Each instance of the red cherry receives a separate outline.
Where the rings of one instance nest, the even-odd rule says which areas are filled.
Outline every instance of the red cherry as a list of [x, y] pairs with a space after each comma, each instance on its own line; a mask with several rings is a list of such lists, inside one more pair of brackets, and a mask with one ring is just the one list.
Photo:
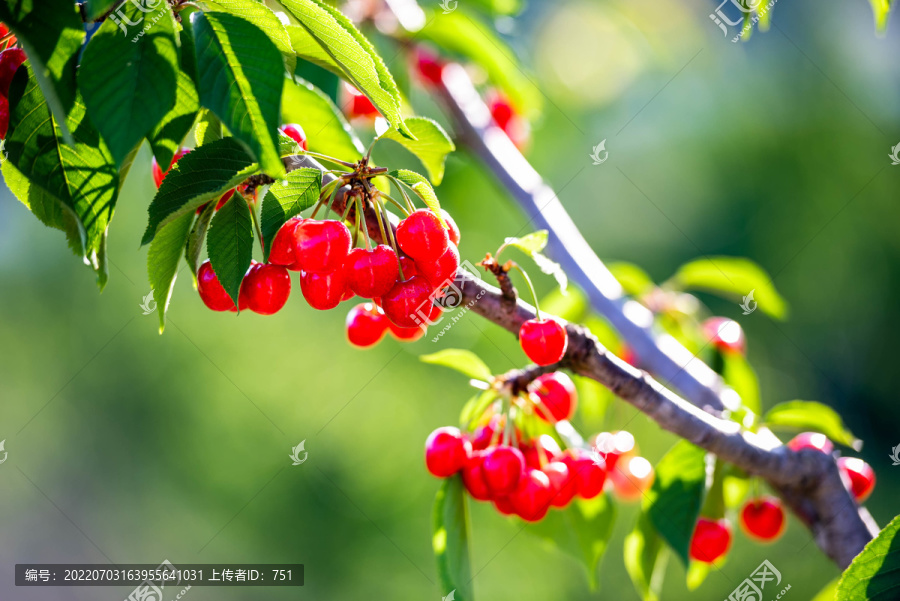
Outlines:
[[559, 421], [572, 419], [577, 405], [577, 392], [571, 379], [564, 372], [554, 372], [537, 377], [529, 386], [529, 390], [537, 397], [540, 404], [536, 404], [536, 414], [551, 424]]
[[202, 300], [207, 307], [214, 311], [227, 311], [235, 309], [235, 304], [217, 278], [209, 260], [205, 260], [200, 266], [197, 273], [198, 291]]
[[280, 128], [283, 133], [298, 143], [302, 150], [308, 150], [308, 144], [305, 132], [299, 124], [286, 124]]
[[705, 563], [712, 563], [725, 555], [729, 550], [732, 536], [730, 523], [726, 519], [712, 520], [702, 517], [698, 521], [690, 545], [690, 558]]
[[400, 222], [396, 234], [397, 243], [404, 252], [417, 261], [417, 266], [420, 270], [424, 263], [438, 260], [447, 250], [449, 243], [449, 235], [447, 231], [441, 224], [437, 216], [430, 209], [418, 209]]
[[736, 321], [722, 317], [713, 317], [706, 320], [702, 325], [705, 337], [709, 340], [714, 347], [723, 352], [733, 352], [745, 354], [746, 348], [746, 341], [742, 328]]
[[0, 94], [8, 97], [10, 85], [15, 74], [18, 69], [27, 59], [24, 51], [20, 48], [14, 47], [3, 51], [0, 55]]
[[609, 471], [614, 470], [620, 457], [631, 454], [635, 451], [635, 440], [633, 435], [626, 431], [619, 431], [613, 433], [605, 432], [598, 434], [593, 445], [594, 449], [605, 462], [606, 468]]
[[496, 509], [503, 515], [508, 516], [516, 514], [516, 511], [509, 496], [504, 495], [500, 496], [493, 497], [493, 502]]
[[523, 519], [530, 522], [537, 522], [545, 517], [554, 495], [550, 480], [545, 472], [535, 469], [529, 469], [521, 480], [515, 492], [509, 496], [510, 501], [517, 514]]
[[434, 289], [439, 289], [451, 285], [455, 279], [460, 265], [460, 256], [457, 247], [453, 244], [448, 244], [447, 250], [437, 259], [433, 261], [423, 261], [417, 264], [418, 273], [427, 279]]
[[479, 427], [474, 433], [472, 437], [472, 444], [474, 449], [478, 450], [482, 450], [486, 449], [490, 446], [496, 431], [493, 421], [492, 422]]
[[167, 170], [164, 173], [157, 162], [154, 156], [152, 160], [152, 173], [155, 185], [158, 189], [160, 187], [165, 177], [178, 160], [190, 152], [191, 152], [191, 149], [185, 148], [180, 148], [175, 154]]
[[861, 459], [850, 457], [840, 457], [837, 461], [838, 467], [846, 482], [849, 482], [849, 489], [858, 502], [863, 502], [870, 496], [875, 486], [875, 474], [871, 466]]
[[388, 325], [391, 335], [397, 340], [403, 342], [413, 342], [422, 338], [426, 333], [426, 329], [421, 327], [406, 328], [402, 328], [392, 323], [388, 319]]
[[355, 294], [364, 298], [371, 298], [380, 297], [389, 292], [396, 282], [399, 276], [398, 260], [396, 254], [391, 247], [384, 245], [379, 245], [371, 250], [360, 248], [351, 250], [344, 264], [348, 285]]
[[462, 470], [462, 477], [463, 483], [470, 495], [475, 499], [481, 501], [485, 501], [491, 499], [491, 494], [483, 478], [482, 465], [484, 453], [479, 451], [473, 451]]
[[603, 490], [607, 475], [606, 469], [597, 463], [590, 454], [579, 449], [574, 449], [571, 454], [564, 455], [562, 459], [569, 467], [575, 478], [578, 496], [585, 499], [592, 499], [598, 496]]
[[460, 231], [457, 225], [451, 216], [443, 207], [440, 211], [443, 218], [447, 226], [448, 235], [450, 240], [453, 244], [458, 246], [460, 241]]
[[372, 303], [364, 303], [354, 307], [349, 311], [346, 319], [347, 337], [349, 342], [356, 347], [365, 348], [373, 346], [382, 340], [386, 333], [389, 322], [384, 314]]
[[492, 118], [500, 128], [506, 130], [513, 119], [516, 115], [516, 112], [512, 105], [507, 98], [498, 92], [494, 91], [489, 94], [487, 99], [488, 105]]
[[569, 470], [568, 464], [562, 461], [553, 461], [544, 466], [542, 471], [548, 476], [553, 494], [550, 504], [555, 507], [564, 507], [568, 505], [574, 497], [577, 492], [577, 481], [573, 474]]
[[546, 464], [555, 460], [562, 452], [556, 440], [550, 435], [545, 434], [537, 437], [530, 444], [521, 446], [521, 449], [526, 462], [526, 466], [535, 469], [540, 469]]
[[349, 229], [340, 221], [332, 220], [316, 220], [306, 219], [294, 231], [295, 257], [304, 271], [316, 273], [328, 273], [333, 272], [341, 268], [351, 249], [351, 237]]
[[379, 111], [367, 97], [354, 87], [344, 81], [344, 89], [349, 101], [348, 111], [350, 118], [361, 117], [373, 118], [380, 115]]
[[289, 269], [297, 262], [294, 247], [294, 236], [296, 229], [305, 219], [295, 217], [285, 222], [274, 236], [268, 258], [269, 262], [273, 264], [285, 266]]
[[246, 294], [247, 308], [256, 313], [263, 315], [271, 315], [276, 313], [286, 304], [291, 288], [291, 282], [287, 269], [282, 266], [258, 263], [251, 266], [241, 285], [241, 292]]
[[547, 318], [539, 319], [526, 320], [520, 328], [519, 335], [520, 345], [527, 356], [538, 365], [549, 365], [560, 361], [564, 355], [568, 344], [568, 337], [565, 328], [554, 319]]
[[437, 429], [430, 434], [425, 443], [425, 458], [428, 471], [436, 477], [445, 478], [454, 474], [463, 468], [471, 451], [471, 446], [468, 440], [464, 438], [458, 429], [453, 427], [443, 427]]
[[384, 311], [388, 318], [396, 325], [405, 328], [417, 327], [424, 319], [430, 315], [432, 303], [431, 299], [432, 289], [427, 280], [423, 276], [417, 275], [406, 280], [396, 283], [387, 294], [383, 295], [381, 299]]
[[440, 85], [442, 78], [442, 72], [444, 65], [437, 55], [424, 48], [420, 47], [416, 49], [416, 66], [418, 73], [424, 82], [434, 85]]
[[9, 121], [10, 116], [9, 109], [9, 102], [7, 97], [0, 95], [0, 139], [5, 139], [8, 131]]
[[644, 458], [627, 455], [618, 460], [615, 468], [609, 471], [609, 478], [612, 483], [614, 492], [621, 501], [636, 501], [642, 498], [644, 494], [652, 485], [655, 475], [652, 465]]
[[792, 451], [799, 451], [802, 449], [812, 449], [817, 450], [826, 454], [831, 454], [834, 448], [833, 444], [824, 434], [812, 432], [804, 432], [794, 437], [787, 445]]
[[300, 280], [301, 292], [310, 306], [318, 310], [328, 310], [337, 307], [342, 300], [346, 289], [346, 280], [343, 270], [339, 270], [329, 273], [313, 273], [305, 271], [301, 272]]
[[399, 260], [400, 266], [404, 279], [409, 279], [415, 275], [419, 275], [419, 273], [415, 262], [412, 258], [405, 256], [401, 256]]
[[785, 513], [778, 499], [770, 496], [748, 501], [741, 510], [739, 523], [744, 531], [751, 537], [761, 541], [770, 542], [780, 537], [783, 532], [785, 524]]
[[507, 446], [499, 446], [487, 450], [483, 460], [482, 469], [485, 482], [493, 495], [498, 496], [507, 495], [515, 491], [524, 473], [525, 467], [525, 461], [523, 455], [518, 449]]

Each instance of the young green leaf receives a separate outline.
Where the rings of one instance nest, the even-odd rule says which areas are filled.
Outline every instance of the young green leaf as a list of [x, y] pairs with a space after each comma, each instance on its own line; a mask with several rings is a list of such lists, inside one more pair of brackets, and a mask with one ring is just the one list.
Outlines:
[[165, 326], [165, 316], [174, 286], [177, 273], [178, 266], [190, 234], [194, 215], [188, 213], [162, 227], [150, 246], [147, 260], [149, 281], [157, 304], [160, 323], [159, 330], [161, 334]]
[[178, 70], [177, 75], [177, 89], [174, 106], [160, 121], [147, 137], [155, 158], [160, 166], [167, 166], [181, 147], [195, 120], [199, 109], [199, 101], [197, 92], [192, 80], [184, 71]]
[[559, 264], [551, 260], [541, 252], [546, 246], [548, 242], [548, 230], [540, 230], [521, 237], [514, 237], [506, 238], [498, 254], [505, 248], [511, 246], [520, 250], [529, 256], [543, 273], [553, 276], [556, 280], [560, 290], [564, 296], [567, 292], [568, 278]]
[[300, 25], [287, 25], [286, 28], [292, 46], [297, 56], [337, 75], [342, 78], [347, 77], [345, 70], [342, 67], [316, 40], [309, 32], [306, 28]]
[[152, 240], [159, 227], [187, 212], [192, 212], [210, 200], [219, 198], [223, 193], [241, 183], [250, 176], [259, 172], [259, 167], [246, 152], [243, 146], [233, 138], [229, 137], [198, 147], [178, 161], [165, 178], [158, 192], [149, 206], [149, 222], [141, 244], [147, 244]]
[[446, 225], [440, 212], [440, 204], [433, 188], [426, 178], [419, 174], [405, 169], [399, 169], [386, 174], [396, 179], [408, 186], [419, 196], [429, 209], [437, 215], [442, 224]]
[[167, 3], [161, 1], [155, 11], [147, 13], [136, 3], [127, 2], [119, 10], [125, 20], [132, 22], [145, 21], [151, 27], [131, 37], [123, 35], [118, 26], [112, 19], [105, 20], [85, 48], [78, 72], [78, 82], [89, 116], [105, 140], [117, 164], [121, 163], [128, 154], [144, 137], [149, 135], [175, 105], [177, 90], [177, 74], [179, 70], [174, 18]]
[[778, 404], [771, 408], [762, 418], [763, 424], [770, 427], [780, 427], [803, 431], [807, 430], [823, 433], [830, 439], [834, 441], [857, 450], [861, 449], [862, 442], [853, 435], [845, 425], [839, 414], [832, 408], [819, 402], [795, 400]]
[[842, 575], [838, 586], [835, 601], [891, 601], [897, 599], [897, 592], [900, 587], [900, 539], [897, 535], [900, 530], [900, 516], [897, 516], [874, 538], [852, 562]]
[[513, 246], [528, 255], [542, 251], [546, 246], [548, 242], [548, 230], [539, 230], [521, 237], [509, 237], [505, 239], [503, 246]]
[[436, 186], [441, 183], [444, 173], [444, 165], [447, 155], [455, 150], [455, 146], [449, 136], [438, 123], [430, 119], [422, 117], [412, 117], [405, 119], [406, 125], [415, 137], [414, 140], [402, 135], [395, 130], [391, 129], [380, 133], [378, 139], [392, 140], [398, 142], [418, 158], [422, 163], [429, 175], [431, 182]]
[[474, 601], [474, 596], [471, 573], [469, 544], [469, 534], [470, 528], [464, 488], [460, 475], [445, 479], [436, 496], [433, 511], [433, 528], [432, 545], [436, 560], [442, 589], [441, 593], [446, 596], [455, 591], [454, 601]]
[[654, 282], [646, 272], [635, 264], [626, 262], [617, 262], [607, 264], [608, 269], [622, 286], [626, 293], [633, 296], [640, 296], [653, 289], [655, 286]]
[[275, 235], [285, 222], [316, 203], [321, 190], [322, 174], [321, 170], [310, 168], [301, 168], [288, 173], [285, 179], [277, 181], [270, 186], [262, 204], [260, 221], [261, 233], [264, 243], [264, 253], [266, 260]]
[[309, 150], [346, 161], [358, 161], [365, 153], [365, 147], [350, 127], [345, 117], [327, 95], [304, 80], [298, 78], [297, 84], [288, 79], [285, 83], [282, 107], [282, 114], [285, 123], [298, 123], [308, 135]]
[[257, 26], [261, 30], [267, 34], [269, 38], [282, 54], [286, 70], [289, 74], [293, 74], [296, 68], [297, 60], [284, 24], [280, 20], [270, 8], [256, 0], [207, 0], [213, 9], [218, 8], [243, 18]]
[[706, 451], [682, 439], [658, 463], [654, 482], [643, 503], [644, 510], [661, 536], [687, 566], [689, 559], [688, 553], [690, 542], [703, 502], [711, 472], [712, 464], [708, 461]]
[[207, 238], [207, 250], [213, 271], [225, 290], [237, 305], [241, 282], [251, 263], [253, 235], [251, 215], [248, 205], [240, 194], [234, 194], [212, 219]]
[[811, 601], [835, 601], [840, 580], [840, 576], [830, 582], [821, 589]]
[[664, 578], [668, 559], [668, 551], [661, 536], [654, 526], [647, 513], [641, 512], [634, 528], [626, 537], [624, 545], [624, 560], [626, 569], [638, 593], [644, 601], [658, 601]]
[[192, 273], [196, 277], [199, 266], [199, 260], [206, 237], [210, 222], [216, 211], [217, 202], [209, 202], [202, 211], [195, 221], [190, 233], [185, 249], [185, 258]]
[[401, 99], [399, 90], [386, 66], [372, 45], [343, 14], [331, 6], [318, 0], [283, 0], [282, 4], [301, 24], [335, 62], [341, 66], [345, 75], [358, 89], [369, 97], [377, 108], [393, 127], [405, 135], [412, 136], [405, 124], [401, 112]]
[[[747, 259], [731, 257], [711, 257], [696, 260], [682, 265], [670, 281], [674, 285], [681, 288], [706, 290], [738, 301], [745, 300], [748, 309], [753, 310], [758, 306], [760, 310], [777, 319], [785, 319], [788, 309], [786, 301], [780, 296], [767, 273], [755, 263]], [[753, 296], [744, 300], [752, 292]]]
[[3, 171], [11, 191], [45, 224], [66, 232], [70, 245], [97, 273], [101, 288], [106, 278], [104, 255], [105, 234], [118, 196], [119, 177], [111, 155], [96, 130], [92, 127], [80, 98], [76, 99], [68, 118], [68, 130], [74, 133], [74, 146], [64, 143], [62, 128], [51, 113], [39, 87], [29, 61], [17, 71], [10, 89], [10, 123], [4, 149], [8, 156]]
[[435, 353], [421, 356], [420, 360], [426, 363], [448, 367], [456, 370], [473, 379], [487, 382], [492, 378], [492, 374], [489, 368], [480, 357], [471, 351], [460, 349], [445, 349]]
[[242, 143], [264, 172], [273, 177], [280, 177], [286, 172], [279, 156], [277, 131], [280, 124], [280, 109], [284, 78], [282, 62], [277, 48], [263, 31], [245, 19], [228, 13], [196, 13], [192, 19], [198, 77], [197, 81], [201, 105], [212, 110], [237, 140]]

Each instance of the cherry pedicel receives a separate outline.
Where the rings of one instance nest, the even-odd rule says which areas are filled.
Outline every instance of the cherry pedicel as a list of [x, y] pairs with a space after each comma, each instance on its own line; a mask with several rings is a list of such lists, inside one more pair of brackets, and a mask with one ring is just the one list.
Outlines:
[[456, 277], [460, 264], [460, 256], [457, 247], [451, 243], [448, 246], [446, 251], [437, 259], [433, 261], [423, 261], [417, 264], [418, 272], [427, 279], [434, 289], [438, 289], [443, 288], [452, 284]]
[[449, 427], [442, 427], [432, 432], [427, 439], [425, 445], [425, 456], [427, 469], [434, 476], [444, 478], [451, 476], [461, 470], [465, 465], [471, 450], [471, 444], [465, 439], [457, 428]]
[[294, 230], [294, 249], [297, 262], [304, 271], [315, 273], [326, 273], [333, 272], [342, 267], [351, 249], [351, 235], [349, 230], [342, 222], [334, 220], [316, 220], [306, 219]]
[[559, 445], [552, 436], [545, 434], [537, 437], [530, 444], [520, 446], [526, 462], [526, 466], [532, 468], [541, 469], [544, 465], [557, 459], [562, 453]]
[[380, 297], [389, 292], [396, 282], [399, 276], [398, 260], [396, 254], [391, 247], [384, 245], [379, 245], [371, 250], [360, 248], [351, 250], [344, 263], [344, 268], [348, 286], [357, 295], [364, 298], [373, 298]]
[[305, 132], [301, 126], [297, 124], [286, 124], [280, 128], [283, 133], [298, 143], [302, 150], [308, 150], [308, 144]]
[[18, 69], [27, 59], [24, 51], [20, 48], [10, 48], [0, 53], [0, 94], [8, 97], [10, 85], [15, 74]]
[[871, 466], [861, 459], [850, 457], [840, 457], [837, 461], [838, 467], [845, 481], [849, 484], [849, 488], [855, 499], [859, 502], [865, 501], [871, 494], [875, 486], [875, 475]]
[[404, 253], [415, 259], [420, 269], [423, 263], [438, 260], [447, 250], [449, 243], [449, 234], [435, 214], [428, 209], [418, 209], [402, 220], [397, 228], [396, 236], [398, 244]]
[[348, 313], [346, 320], [347, 338], [352, 345], [361, 348], [367, 348], [375, 345], [383, 339], [387, 331], [389, 323], [386, 317], [374, 303], [365, 303], [353, 307]]
[[697, 522], [690, 545], [690, 558], [705, 563], [712, 563], [725, 555], [730, 548], [732, 536], [730, 523], [726, 519], [714, 520], [702, 517]]
[[229, 311], [235, 309], [235, 304], [217, 278], [208, 259], [200, 265], [197, 275], [198, 291], [202, 301], [208, 308], [214, 311]]
[[403, 328], [418, 327], [423, 318], [419, 313], [421, 312], [430, 314], [432, 288], [424, 276], [416, 275], [406, 280], [396, 283], [387, 294], [382, 296], [382, 306], [385, 313], [392, 323]]
[[318, 310], [329, 310], [338, 306], [343, 299], [346, 289], [346, 279], [343, 270], [337, 270], [330, 273], [313, 273], [305, 271], [301, 272], [300, 280], [301, 292], [310, 306]]
[[508, 497], [517, 515], [526, 521], [533, 522], [539, 521], [545, 517], [552, 501], [554, 493], [550, 480], [547, 474], [540, 470], [529, 468], [521, 479], [517, 489]]
[[785, 523], [785, 513], [779, 500], [773, 497], [765, 497], [748, 501], [742, 509], [740, 515], [740, 524], [743, 530], [751, 537], [764, 542], [770, 542], [780, 537], [783, 532]]
[[553, 364], [561, 360], [567, 348], [568, 338], [565, 328], [554, 319], [544, 318], [545, 319], [536, 318], [525, 321], [522, 325], [519, 332], [519, 339], [521, 347], [530, 360], [541, 366]]
[[787, 445], [792, 451], [799, 451], [803, 449], [810, 449], [817, 450], [826, 454], [831, 454], [834, 449], [833, 443], [823, 434], [812, 432], [804, 432], [794, 437]]
[[294, 246], [296, 228], [303, 223], [304, 219], [300, 218], [292, 218], [283, 224], [273, 239], [268, 258], [269, 262], [273, 264], [285, 266], [290, 269], [297, 261]]
[[264, 315], [271, 315], [278, 312], [286, 303], [291, 289], [291, 282], [287, 269], [282, 266], [257, 263], [250, 268], [241, 285], [241, 294], [246, 294], [247, 308], [256, 313]]
[[577, 394], [574, 383], [564, 372], [554, 372], [548, 374], [544, 374], [535, 379], [529, 386], [529, 391], [539, 400], [535, 407], [537, 415], [551, 424], [559, 421], [568, 420], [574, 415], [577, 404]]
[[507, 495], [515, 491], [525, 471], [525, 461], [523, 455], [518, 449], [507, 446], [499, 446], [487, 450], [483, 459], [482, 468], [484, 480], [492, 494], [496, 496]]

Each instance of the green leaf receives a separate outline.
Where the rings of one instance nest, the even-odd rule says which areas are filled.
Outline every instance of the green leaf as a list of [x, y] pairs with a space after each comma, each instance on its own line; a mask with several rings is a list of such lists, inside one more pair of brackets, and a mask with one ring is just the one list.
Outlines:
[[442, 224], [446, 225], [440, 212], [440, 203], [433, 188], [426, 178], [419, 174], [409, 170], [403, 169], [399, 169], [388, 173], [387, 175], [396, 179], [408, 186], [421, 198], [428, 208], [437, 215]]
[[280, 54], [277, 48], [263, 31], [245, 19], [226, 13], [196, 13], [192, 18], [201, 105], [212, 110], [267, 174], [276, 178], [281, 177], [285, 171], [278, 152], [278, 128], [280, 124], [280, 109], [284, 77]]
[[223, 10], [243, 18], [252, 23], [267, 34], [269, 38], [281, 53], [283, 57], [285, 68], [289, 74], [293, 74], [296, 68], [296, 55], [292, 47], [289, 36], [284, 25], [272, 10], [256, 0], [210, 0], [209, 4], [213, 7], [219, 7]]
[[668, 553], [663, 540], [646, 513], [642, 512], [639, 516], [635, 527], [626, 537], [624, 545], [624, 562], [628, 573], [638, 593], [644, 601], [658, 601], [664, 578], [668, 559]]
[[316, 40], [302, 25], [287, 25], [286, 27], [293, 49], [297, 56], [321, 67], [341, 77], [346, 77], [346, 72], [341, 66]]
[[708, 575], [711, 568], [710, 564], [697, 561], [691, 560], [686, 575], [686, 585], [689, 591], [694, 591], [701, 585]]
[[399, 90], [393, 78], [372, 44], [360, 33], [347, 17], [331, 6], [317, 0], [284, 0], [280, 3], [292, 14], [337, 64], [341, 66], [346, 77], [362, 92], [368, 96], [375, 106], [393, 127], [405, 135], [412, 136], [401, 115], [401, 99]]
[[52, 115], [34, 76], [30, 62], [17, 71], [10, 89], [10, 119], [5, 151], [9, 156], [2, 171], [11, 190], [45, 225], [66, 231], [70, 246], [98, 273], [98, 283], [102, 286], [106, 281], [105, 248], [106, 229], [112, 217], [118, 194], [119, 176], [111, 156], [97, 131], [93, 129], [80, 99], [76, 99], [68, 118], [68, 130], [74, 134], [73, 145], [64, 144], [62, 127]]
[[75, 143], [71, 133], [68, 115], [76, 98], [76, 72], [79, 53], [85, 37], [84, 27], [77, 8], [71, 0], [0, 0], [0, 20], [14, 32], [27, 55], [36, 80], [66, 144], [71, 145]]
[[836, 594], [837, 594], [840, 577], [833, 580], [824, 587], [811, 601], [835, 601]]
[[776, 290], [769, 275], [755, 263], [747, 259], [721, 256], [700, 259], [684, 264], [672, 278], [673, 283], [677, 286], [689, 289], [702, 289], [734, 300], [741, 301], [752, 292], [754, 297], [747, 300], [747, 307], [753, 309], [758, 305], [760, 310], [777, 319], [785, 319], [788, 310], [787, 303]]
[[897, 599], [897, 592], [900, 587], [900, 538], [896, 537], [900, 529], [900, 516], [897, 516], [874, 538], [852, 562], [842, 575], [838, 587], [835, 601], [892, 601]]
[[520, 12], [524, 6], [522, 0], [468, 0], [467, 4], [488, 12], [494, 15], [506, 16], [510, 15], [514, 15]]
[[598, 587], [598, 566], [609, 541], [615, 521], [615, 506], [605, 493], [589, 501], [577, 500], [561, 511], [551, 510], [544, 519], [537, 523], [528, 524], [527, 529], [532, 533], [544, 539], [579, 560], [586, 571], [592, 590]]
[[831, 440], [858, 450], [862, 448], [862, 442], [858, 439], [848, 430], [839, 414], [832, 408], [819, 402], [795, 400], [778, 404], [771, 408], [762, 418], [763, 424], [770, 427], [782, 427], [802, 431], [813, 431], [823, 433]]
[[196, 89], [190, 77], [183, 71], [179, 70], [177, 74], [177, 87], [175, 103], [172, 108], [149, 134], [148, 139], [155, 158], [160, 166], [169, 165], [176, 153], [181, 147], [195, 120], [199, 109], [199, 101]]
[[435, 353], [421, 356], [420, 360], [426, 363], [448, 367], [462, 373], [470, 378], [486, 382], [491, 380], [492, 374], [489, 368], [480, 357], [471, 351], [460, 349], [445, 349]]
[[725, 381], [730, 386], [740, 395], [743, 406], [757, 416], [761, 413], [761, 406], [758, 380], [755, 372], [745, 356], [739, 353], [721, 353], [724, 365], [722, 374]]
[[159, 331], [163, 332], [165, 325], [165, 316], [174, 286], [179, 262], [189, 237], [194, 216], [188, 213], [169, 223], [161, 229], [150, 246], [148, 253], [148, 269], [149, 281], [157, 303], [160, 322]]
[[571, 322], [581, 323], [586, 315], [589, 308], [587, 299], [583, 292], [576, 288], [571, 288], [564, 294], [558, 289], [553, 290], [540, 300], [540, 306], [543, 311], [553, 315], [557, 316], [566, 321]]
[[632, 296], [640, 296], [652, 290], [655, 286], [654, 282], [646, 272], [635, 264], [626, 262], [607, 263], [607, 267], [616, 279], [622, 286], [626, 293]]
[[175, 36], [175, 24], [168, 4], [162, 1], [153, 13], [146, 13], [135, 3], [127, 2], [119, 10], [124, 19], [133, 22], [143, 19], [149, 29], [131, 37], [123, 35], [116, 23], [111, 19], [105, 20], [85, 48], [78, 74], [78, 82], [89, 116], [101, 133], [118, 165], [144, 137], [149, 135], [175, 104], [177, 88], [178, 58]]
[[355, 134], [344, 116], [328, 96], [304, 80], [298, 78], [298, 83], [286, 80], [282, 104], [282, 114], [285, 123], [295, 123], [300, 125], [307, 134], [309, 150], [346, 161], [358, 161], [365, 153], [365, 147]]
[[147, 244], [152, 240], [159, 227], [187, 212], [192, 212], [205, 203], [215, 198], [219, 198], [224, 192], [238, 185], [250, 176], [259, 172], [258, 166], [247, 154], [243, 146], [233, 138], [229, 137], [199, 147], [180, 159], [167, 175], [149, 207], [149, 223], [141, 244]]
[[707, 452], [685, 440], [681, 440], [660, 461], [656, 467], [656, 475], [653, 485], [645, 497], [643, 507], [653, 524], [665, 541], [683, 561], [684, 565], [688, 566], [690, 541], [700, 512], [712, 467], [707, 460]]
[[531, 257], [542, 272], [555, 278], [562, 294], [567, 294], [568, 279], [561, 266], [541, 253], [548, 243], [548, 230], [540, 230], [521, 237], [514, 237], [506, 238], [498, 254], [505, 248], [509, 246], [515, 247]]
[[436, 496], [433, 511], [433, 529], [432, 546], [437, 561], [438, 573], [440, 578], [442, 596], [446, 596], [455, 591], [454, 601], [474, 601], [474, 595], [470, 565], [469, 536], [470, 526], [463, 484], [460, 476], [456, 475], [443, 481]]
[[883, 35], [886, 31], [889, 12], [891, 8], [892, 0], [870, 0], [874, 15], [875, 20], [876, 30], [879, 35]]
[[322, 174], [321, 170], [310, 168], [301, 168], [288, 173], [285, 179], [277, 181], [270, 186], [261, 206], [261, 233], [264, 243], [264, 253], [266, 260], [275, 235], [284, 223], [304, 210], [314, 205], [318, 199], [321, 190]]
[[224, 135], [222, 124], [216, 115], [207, 109], [202, 109], [196, 124], [194, 137], [198, 146], [200, 146], [222, 139]]
[[212, 220], [207, 237], [207, 250], [212, 268], [222, 286], [237, 305], [241, 283], [251, 263], [253, 236], [251, 214], [247, 204], [240, 194], [234, 194], [224, 206], [218, 210]]
[[546, 246], [548, 242], [548, 230], [540, 230], [521, 237], [509, 237], [505, 239], [503, 246], [512, 246], [517, 248], [526, 254], [530, 255], [536, 252], [542, 251]]
[[87, 0], [86, 5], [86, 15], [89, 20], [94, 20], [102, 16], [121, 1], [119, 0]]
[[192, 273], [196, 277], [199, 265], [199, 261], [208, 228], [211, 220], [216, 211], [217, 202], [209, 202], [195, 221], [190, 233], [185, 249], [185, 258]]
[[481, 392], [473, 396], [463, 407], [460, 414], [461, 429], [468, 430], [472, 421], [480, 417], [487, 409], [498, 397], [497, 391], [490, 389]]
[[378, 139], [392, 140], [398, 142], [413, 154], [421, 161], [427, 172], [432, 183], [436, 186], [441, 183], [444, 173], [444, 165], [447, 155], [455, 150], [455, 146], [449, 136], [438, 123], [430, 119], [422, 117], [410, 117], [404, 121], [416, 139], [414, 140], [404, 136], [395, 130], [388, 130], [380, 134]]

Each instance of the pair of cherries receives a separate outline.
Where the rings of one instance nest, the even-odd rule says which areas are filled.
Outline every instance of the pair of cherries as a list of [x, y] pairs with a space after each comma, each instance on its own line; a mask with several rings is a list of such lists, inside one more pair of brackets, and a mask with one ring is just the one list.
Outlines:
[[[771, 542], [780, 537], [784, 530], [787, 516], [779, 499], [769, 496], [765, 496], [746, 502], [739, 515], [739, 522], [742, 528], [751, 538], [763, 542]], [[707, 517], [699, 517], [690, 542], [689, 554], [692, 559], [707, 564], [712, 564], [727, 554], [731, 546], [733, 536], [731, 523], [727, 518], [714, 519]]]
[[235, 311], [248, 309], [258, 314], [269, 315], [277, 313], [286, 303], [291, 291], [291, 281], [287, 270], [280, 266], [253, 262], [241, 282], [237, 307], [214, 273], [210, 260], [206, 260], [201, 264], [197, 274], [198, 292], [205, 305], [213, 311]]

